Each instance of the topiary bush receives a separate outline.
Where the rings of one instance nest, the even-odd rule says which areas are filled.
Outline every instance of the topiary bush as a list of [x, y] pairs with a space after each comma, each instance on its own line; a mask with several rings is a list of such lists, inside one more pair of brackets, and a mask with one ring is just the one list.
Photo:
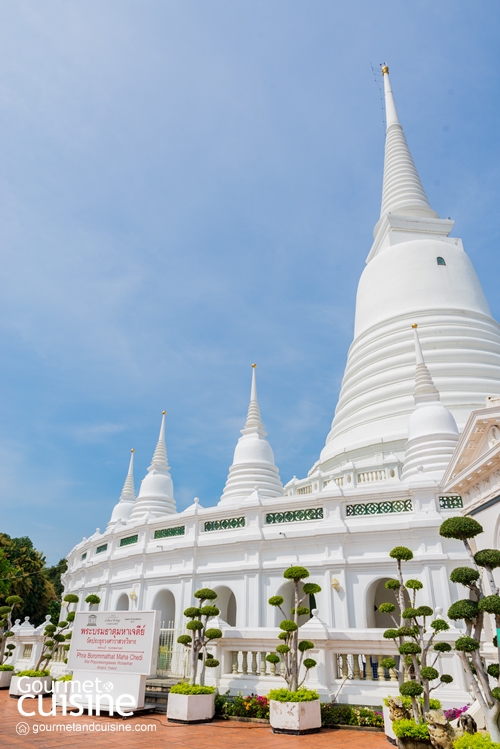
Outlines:
[[[284, 677], [291, 692], [296, 693], [304, 682], [310, 669], [316, 666], [316, 660], [305, 657], [306, 652], [314, 648], [314, 644], [307, 640], [299, 641], [298, 633], [299, 627], [298, 622], [301, 615], [310, 613], [309, 609], [302, 605], [309, 595], [313, 595], [321, 591], [321, 587], [314, 583], [303, 583], [303, 595], [299, 591], [300, 581], [309, 577], [309, 572], [306, 568], [298, 566], [292, 566], [283, 573], [284, 578], [292, 581], [294, 585], [294, 603], [290, 612], [293, 619], [287, 618], [287, 614], [282, 607], [284, 600], [281, 596], [272, 596], [268, 601], [270, 605], [279, 608], [285, 619], [278, 625], [282, 631], [278, 638], [284, 642], [276, 647], [276, 653], [272, 653], [265, 657], [267, 661], [275, 665], [281, 661], [284, 666]], [[300, 676], [302, 667], [304, 671], [302, 678]]]
[[192, 684], [185, 682], [181, 682], [181, 683], [174, 685], [170, 688], [170, 692], [174, 694], [194, 695], [207, 694], [211, 694], [215, 691], [215, 687], [207, 686], [196, 684]]
[[[496, 549], [484, 549], [473, 554], [468, 540], [483, 532], [482, 526], [472, 518], [461, 516], [447, 519], [441, 526], [440, 533], [443, 537], [462, 540], [471, 560], [471, 568], [461, 567], [454, 569], [450, 576], [451, 580], [469, 589], [471, 598], [459, 600], [451, 606], [448, 613], [451, 619], [465, 621], [465, 634], [456, 640], [455, 647], [463, 665], [470, 692], [478, 702], [483, 712], [487, 726], [493, 741], [500, 742], [500, 730], [498, 725], [500, 717], [500, 656], [496, 639], [494, 643], [497, 648], [496, 663], [487, 664], [480, 654], [480, 640], [484, 637], [485, 617], [492, 616], [495, 621], [495, 628], [500, 628], [500, 593], [493, 575], [493, 570], [500, 567], [500, 551]], [[491, 744], [474, 744], [470, 741], [485, 741], [474, 737], [463, 738], [468, 743], [456, 744], [460, 749], [479, 746], [491, 746]], [[480, 575], [475, 566], [482, 568], [484, 574]], [[492, 680], [497, 681], [494, 686]]]
[[[433, 610], [429, 605], [417, 605], [417, 594], [424, 588], [420, 580], [413, 578], [404, 581], [402, 563], [413, 558], [412, 550], [399, 546], [389, 551], [389, 556], [397, 561], [397, 579], [387, 581], [385, 587], [395, 592], [398, 607], [391, 603], [383, 603], [378, 607], [379, 611], [391, 615], [395, 627], [384, 631], [384, 638], [395, 641], [400, 656], [397, 660], [393, 657], [383, 658], [380, 664], [385, 668], [396, 670], [401, 694], [410, 700], [414, 720], [418, 723], [423, 722], [423, 714], [429, 711], [431, 703], [430, 693], [444, 683], [451, 683], [452, 677], [446, 674], [440, 675], [436, 665], [441, 655], [451, 649], [450, 644], [435, 642], [436, 635], [449, 629], [448, 623], [443, 619], [432, 620]], [[406, 681], [409, 667], [412, 667], [412, 680]], [[422, 693], [422, 708], [416, 699]], [[437, 682], [433, 687], [432, 682]]]
[[[202, 666], [199, 678], [200, 685], [203, 686], [206, 668], [214, 668], [219, 665], [219, 661], [211, 656], [207, 651], [209, 643], [222, 637], [222, 631], [217, 628], [209, 628], [208, 623], [211, 618], [219, 615], [220, 611], [213, 603], [217, 597], [217, 593], [209, 588], [202, 588], [194, 593], [194, 597], [199, 600], [199, 606], [188, 607], [183, 613], [189, 620], [185, 626], [189, 633], [178, 637], [177, 642], [185, 646], [191, 653], [191, 674], [190, 685], [195, 686], [198, 673], [198, 667], [201, 660]], [[207, 600], [212, 603], [206, 605]], [[207, 693], [205, 692], [191, 692], [195, 693]]]

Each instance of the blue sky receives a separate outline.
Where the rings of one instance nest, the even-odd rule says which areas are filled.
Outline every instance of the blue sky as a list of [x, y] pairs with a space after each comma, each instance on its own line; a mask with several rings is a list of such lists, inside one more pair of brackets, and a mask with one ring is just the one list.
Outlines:
[[0, 346], [0, 529], [13, 535], [29, 535], [54, 563], [79, 540], [105, 525], [121, 491], [131, 446], [136, 449], [136, 488], [151, 461], [163, 408], [168, 411], [167, 444], [179, 510], [198, 496], [205, 507], [218, 502], [247, 409], [252, 361], [258, 363], [260, 406], [283, 480], [305, 475], [320, 453], [333, 415], [352, 332], [355, 294], [380, 208], [384, 131], [379, 88], [370, 67], [387, 60], [401, 120], [431, 204], [443, 217], [451, 216], [481, 279], [495, 317], [500, 319], [498, 210], [500, 187], [500, 161], [498, 145], [500, 50], [497, 39], [500, 10], [497, 0], [471, 4], [462, 0], [339, 3], [332, 0], [143, 0], [3, 0], [0, 9]]

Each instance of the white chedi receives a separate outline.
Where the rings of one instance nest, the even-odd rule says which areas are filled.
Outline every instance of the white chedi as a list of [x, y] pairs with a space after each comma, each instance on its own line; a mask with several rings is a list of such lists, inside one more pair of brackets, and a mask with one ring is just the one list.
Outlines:
[[417, 475], [425, 474], [425, 478], [441, 479], [455, 450], [459, 436], [458, 427], [450, 411], [441, 403], [439, 393], [434, 383], [424, 360], [416, 325], [413, 325], [417, 365], [416, 369], [414, 397], [415, 407], [409, 419], [408, 436], [402, 473], [402, 481]]
[[125, 523], [128, 521], [136, 500], [133, 474], [134, 464], [134, 450], [132, 448], [128, 471], [119, 500], [113, 509], [111, 517], [108, 524], [108, 528], [118, 522]]
[[[455, 222], [439, 218], [430, 205], [418, 174], [397, 114], [387, 66], [383, 66], [387, 127], [381, 214], [374, 231], [374, 239], [357, 290], [354, 339], [350, 349], [335, 416], [318, 464], [323, 473], [335, 470], [350, 458], [358, 465], [369, 465], [382, 450], [403, 457], [409, 417], [413, 409], [414, 355], [407, 331], [414, 321], [423, 329], [433, 353], [433, 374], [439, 381], [441, 397], [462, 430], [472, 408], [481, 408], [487, 395], [500, 394], [500, 326], [493, 318], [475, 271], [460, 239], [449, 236]], [[457, 352], [467, 365], [457, 367]]]
[[285, 495], [278, 469], [275, 464], [273, 451], [266, 438], [267, 434], [262, 423], [257, 394], [256, 377], [256, 364], [252, 368], [252, 379], [250, 401], [246, 422], [235, 449], [233, 461], [219, 505], [238, 504], [246, 499], [255, 491], [263, 498], [270, 498]]
[[163, 412], [159, 437], [152, 461], [147, 474], [141, 483], [140, 491], [130, 517], [131, 522], [148, 516], [158, 516], [176, 512], [173, 483], [170, 473], [165, 440], [165, 418], [166, 412]]

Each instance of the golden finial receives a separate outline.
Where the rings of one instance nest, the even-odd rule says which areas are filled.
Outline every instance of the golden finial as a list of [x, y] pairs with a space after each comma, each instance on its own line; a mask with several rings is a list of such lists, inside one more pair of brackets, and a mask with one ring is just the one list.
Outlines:
[[135, 449], [133, 447], [131, 450], [131, 453], [135, 453]]
[[252, 366], [252, 368], [256, 368], [258, 366], [256, 365], [258, 364], [254, 363], [250, 366]]
[[384, 64], [382, 67], [382, 74], [388, 74], [389, 72], [389, 68], [388, 66]]
[[164, 410], [163, 412], [162, 410], [162, 415], [166, 415], [167, 412]]
[[412, 325], [412, 329], [415, 329], [419, 326], [415, 323], [413, 324]]

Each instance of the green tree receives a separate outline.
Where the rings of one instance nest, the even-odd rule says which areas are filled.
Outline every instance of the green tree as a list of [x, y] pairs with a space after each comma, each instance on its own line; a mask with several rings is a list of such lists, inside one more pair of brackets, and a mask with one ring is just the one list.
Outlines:
[[12, 538], [3, 532], [0, 536], [0, 548], [8, 562], [15, 569], [10, 585], [9, 594], [21, 597], [23, 602], [16, 612], [20, 619], [29, 615], [31, 623], [37, 625], [43, 622], [49, 608], [51, 601], [58, 600], [52, 583], [46, 575], [45, 558], [41, 552], [35, 549], [31, 540], [27, 537]]

